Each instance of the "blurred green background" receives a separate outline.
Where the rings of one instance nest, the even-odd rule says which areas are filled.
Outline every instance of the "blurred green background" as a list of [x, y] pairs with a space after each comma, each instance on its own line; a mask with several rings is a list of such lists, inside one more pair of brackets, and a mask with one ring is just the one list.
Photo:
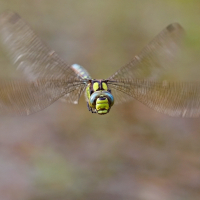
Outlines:
[[[26, 117], [0, 117], [0, 200], [7, 200], [136, 200], [200, 200], [200, 118], [192, 119], [172, 118], [154, 111], [134, 100], [130, 103], [114, 106], [109, 114], [102, 116], [89, 113], [83, 96], [78, 105], [65, 104], [59, 101], [39, 113]], [[77, 63], [85, 67], [90, 73], [93, 78], [107, 78], [122, 66], [128, 62], [156, 35], [171, 22], [179, 22], [186, 30], [188, 34], [188, 45], [190, 49], [186, 63], [179, 70], [173, 69], [173, 80], [186, 79], [199, 81], [200, 71], [200, 0], [123, 0], [109, 0], [105, 1], [89, 0], [0, 0], [0, 12], [9, 9], [18, 12], [31, 26], [39, 36], [43, 40], [63, 58], [70, 64]], [[1, 77], [13, 76], [16, 72], [6, 56], [1, 45], [0, 50], [0, 69]]]

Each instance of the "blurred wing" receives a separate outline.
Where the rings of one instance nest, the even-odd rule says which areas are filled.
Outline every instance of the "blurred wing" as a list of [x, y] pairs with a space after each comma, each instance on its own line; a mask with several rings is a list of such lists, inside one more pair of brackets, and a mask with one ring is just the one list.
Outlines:
[[[121, 79], [126, 80], [141, 79], [154, 80], [158, 81], [165, 69], [172, 67], [176, 57], [178, 50], [180, 50], [180, 47], [183, 40], [183, 36], [185, 35], [184, 29], [177, 23], [174, 23], [166, 27], [160, 34], [159, 34], [143, 49], [140, 54], [134, 57], [132, 61], [123, 67], [118, 70], [115, 74], [111, 76], [108, 80], [111, 80], [110, 85], [112, 84], [112, 80], [117, 82], [114, 84], [118, 84]], [[109, 86], [113, 88], [112, 92], [115, 98], [115, 103], [119, 103], [128, 101], [132, 99], [129, 95], [126, 95], [118, 90], [117, 91], [115, 87]]]
[[[5, 46], [11, 59], [11, 60], [18, 70], [22, 71], [28, 81], [34, 81], [39, 78], [58, 79], [62, 79], [64, 78], [69, 81], [74, 81], [78, 78], [81, 79], [74, 70], [63, 61], [55, 52], [50, 49], [42, 42], [21, 17], [17, 14], [10, 11], [5, 11], [0, 17], [0, 38]], [[77, 93], [81, 92], [81, 88], [76, 87], [77, 90], [74, 90], [73, 95], [69, 95], [65, 97], [67, 101], [73, 103], [77, 103], [78, 99], [74, 98], [77, 94]]]
[[168, 26], [149, 43], [140, 53], [140, 54], [134, 57], [132, 61], [123, 67], [119, 69], [116, 73], [109, 78], [109, 79], [113, 79], [117, 80], [122, 79], [135, 79], [133, 78], [142, 79], [152, 79], [154, 80], [158, 78], [163, 69], [168, 68], [172, 65], [169, 65], [175, 60], [176, 54], [176, 53], [180, 47], [180, 45], [183, 39], [184, 34], [184, 30], [178, 23], [174, 23]]
[[137, 80], [121, 80], [118, 82], [112, 82], [112, 88], [121, 91], [121, 92], [134, 98], [153, 109], [159, 112], [167, 114], [171, 116], [180, 117], [178, 116], [185, 117], [200, 117], [200, 83], [192, 83], [182, 82], [172, 83], [165, 81], [161, 82], [157, 82], [135, 79]]
[[[0, 80], [0, 114], [21, 115], [28, 115], [39, 111], [47, 107], [64, 95], [69, 93], [73, 93], [76, 87], [79, 87], [79, 91], [76, 95], [76, 99], [80, 97], [81, 93], [84, 89], [86, 85], [81, 82], [75, 82], [71, 83], [63, 80], [46, 80], [40, 79], [34, 82], [22, 81], [16, 81]], [[81, 87], [82, 91], [80, 91]]]

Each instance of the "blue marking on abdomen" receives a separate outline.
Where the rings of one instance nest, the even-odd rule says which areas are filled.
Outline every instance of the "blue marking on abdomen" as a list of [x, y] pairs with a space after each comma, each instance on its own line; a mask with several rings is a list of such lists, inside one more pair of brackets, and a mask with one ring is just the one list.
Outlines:
[[84, 79], [91, 79], [90, 75], [89, 74], [86, 69], [85, 69], [81, 66], [77, 64], [73, 64], [71, 67], [75, 72], [77, 75]]

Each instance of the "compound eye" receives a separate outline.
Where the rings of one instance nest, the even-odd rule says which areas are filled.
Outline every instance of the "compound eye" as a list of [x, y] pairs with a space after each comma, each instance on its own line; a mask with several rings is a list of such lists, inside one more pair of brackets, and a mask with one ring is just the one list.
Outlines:
[[96, 91], [99, 89], [99, 84], [100, 83], [96, 82], [94, 83], [93, 84], [93, 90]]
[[106, 83], [104, 82], [102, 82], [102, 85], [103, 89], [107, 91], [108, 88]]

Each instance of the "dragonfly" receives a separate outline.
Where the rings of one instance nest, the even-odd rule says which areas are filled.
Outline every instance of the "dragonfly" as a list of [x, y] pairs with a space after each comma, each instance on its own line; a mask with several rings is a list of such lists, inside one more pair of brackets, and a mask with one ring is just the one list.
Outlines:
[[177, 23], [173, 23], [169, 25], [163, 30], [137, 55], [127, 64], [122, 67], [110, 77], [106, 79], [92, 79], [88, 72], [81, 66], [77, 64], [69, 65], [42, 41], [39, 38], [25, 21], [17, 13], [10, 11], [6, 11], [0, 15], [0, 39], [13, 65], [24, 75], [22, 79], [0, 79], [0, 113], [6, 114], [27, 115], [38, 112], [49, 106], [59, 99], [63, 99], [70, 103], [77, 104], [81, 95], [85, 92], [87, 106], [89, 111], [101, 115], [108, 114], [114, 104], [125, 103], [134, 99], [159, 112], [175, 117], [198, 117], [200, 114], [200, 84], [195, 82], [179, 82], [159, 81], [159, 75], [165, 68], [170, 67], [170, 61], [173, 59], [185, 33], [181, 25]]

